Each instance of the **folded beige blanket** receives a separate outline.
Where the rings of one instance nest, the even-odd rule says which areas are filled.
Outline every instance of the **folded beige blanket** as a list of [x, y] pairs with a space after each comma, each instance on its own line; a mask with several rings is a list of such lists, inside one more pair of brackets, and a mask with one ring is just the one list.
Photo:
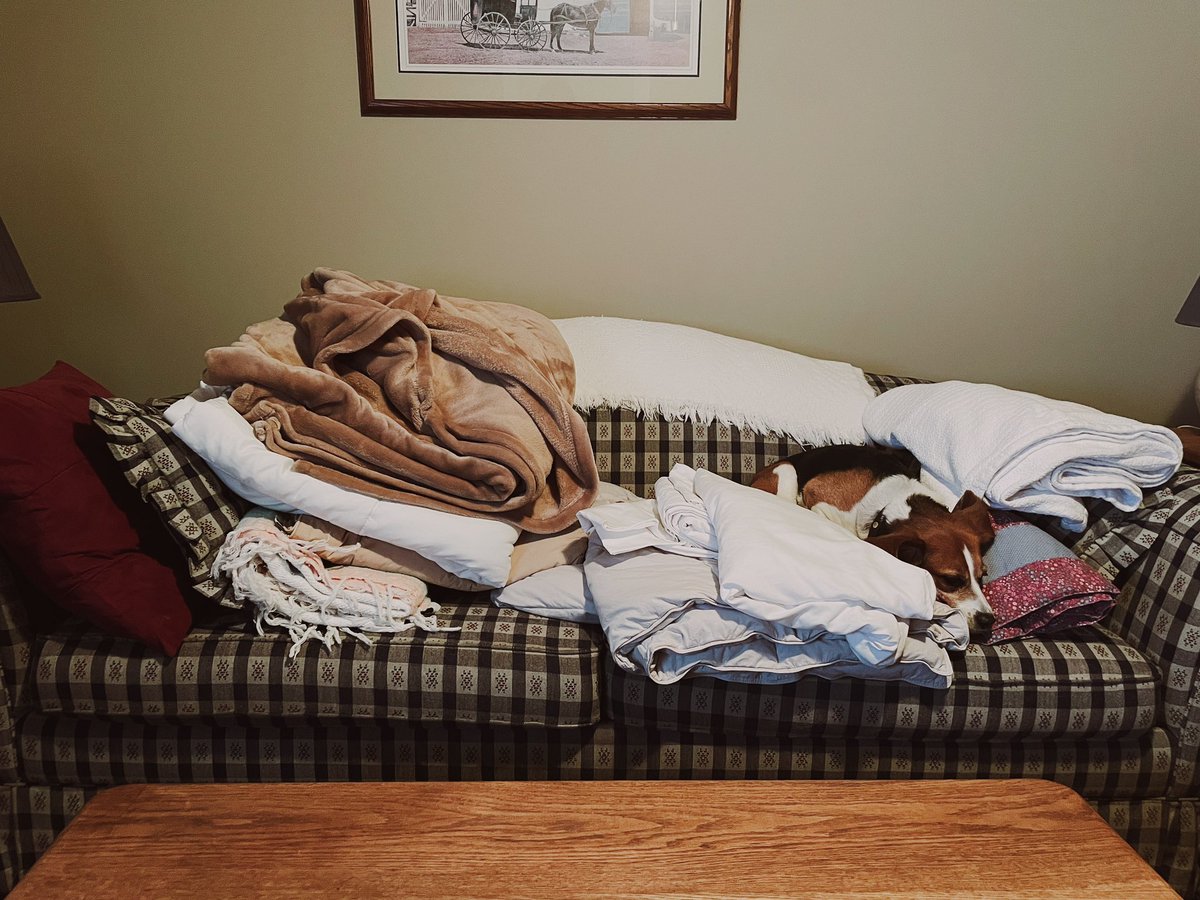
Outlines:
[[[329, 563], [340, 566], [351, 566], [413, 576], [428, 584], [466, 592], [489, 591], [494, 588], [453, 575], [414, 551], [356, 534], [313, 516], [302, 515], [284, 529], [291, 538], [308, 544], [314, 554]], [[550, 568], [576, 564], [584, 561], [589, 539], [580, 524], [576, 524], [558, 533], [543, 535], [523, 533], [513, 548], [510, 572], [506, 583], [510, 584]], [[601, 482], [595, 505], [639, 500], [638, 496], [619, 486]]]
[[[426, 583], [465, 592], [491, 591], [494, 587], [473, 582], [448, 572], [414, 551], [371, 538], [357, 535], [317, 518], [305, 515], [298, 518], [287, 532], [292, 539], [312, 544], [314, 554], [334, 566], [349, 566], [412, 576]], [[581, 562], [586, 554], [588, 537], [577, 524], [561, 532], [549, 535], [524, 534], [514, 546], [508, 584], [546, 569]]]
[[393, 281], [366, 281], [349, 273], [319, 268], [303, 280], [301, 294], [285, 306], [283, 317], [252, 326], [232, 345], [207, 352], [205, 382], [236, 387], [229, 401], [271, 449], [296, 460], [296, 470], [340, 486], [382, 498], [471, 515], [504, 517], [528, 532], [553, 533], [574, 523], [576, 512], [591, 505], [599, 480], [586, 426], [571, 404], [575, 387], [573, 357], [554, 325], [541, 314], [516, 305], [452, 298]]

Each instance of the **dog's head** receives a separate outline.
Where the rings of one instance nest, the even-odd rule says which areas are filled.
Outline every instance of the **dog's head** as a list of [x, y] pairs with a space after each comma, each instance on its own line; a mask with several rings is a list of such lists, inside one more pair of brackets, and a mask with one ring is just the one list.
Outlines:
[[986, 573], [982, 557], [995, 539], [987, 505], [972, 492], [967, 492], [951, 511], [927, 496], [914, 496], [909, 499], [910, 518], [888, 524], [884, 533], [871, 536], [868, 540], [903, 561], [927, 569], [933, 578], [939, 602], [964, 610], [972, 636], [986, 636], [994, 622], [994, 613], [982, 593], [980, 581]]

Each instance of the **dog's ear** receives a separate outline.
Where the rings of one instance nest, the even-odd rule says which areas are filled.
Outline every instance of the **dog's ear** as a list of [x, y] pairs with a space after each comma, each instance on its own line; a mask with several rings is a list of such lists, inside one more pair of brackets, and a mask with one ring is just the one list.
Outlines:
[[956, 519], [966, 524], [979, 538], [982, 543], [990, 544], [994, 536], [994, 529], [991, 522], [990, 512], [986, 503], [971, 491], [967, 491], [960, 499], [952, 512]]
[[983, 504], [983, 501], [972, 491], [968, 490], [962, 495], [953, 509], [952, 512], [956, 513], [968, 510], [979, 504]]
[[911, 534], [900, 532], [893, 533], [867, 538], [868, 542], [880, 548], [904, 562], [912, 565], [919, 566], [924, 562], [926, 547], [924, 540]]

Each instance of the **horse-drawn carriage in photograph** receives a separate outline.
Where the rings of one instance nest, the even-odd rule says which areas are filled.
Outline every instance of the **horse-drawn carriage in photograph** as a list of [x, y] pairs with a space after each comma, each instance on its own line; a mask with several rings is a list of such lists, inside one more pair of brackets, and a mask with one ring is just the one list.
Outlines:
[[613, 8], [613, 0], [600, 0], [581, 6], [558, 2], [551, 10], [547, 20], [538, 20], [539, 0], [471, 0], [471, 7], [461, 20], [460, 31], [465, 42], [470, 46], [498, 50], [513, 41], [522, 49], [533, 51], [542, 49], [549, 43], [551, 49], [561, 49], [561, 34], [567, 26], [589, 33], [589, 53], [595, 50], [595, 33], [601, 14]]
[[526, 0], [473, 0], [470, 10], [463, 16], [460, 27], [461, 35], [469, 45], [490, 49], [497, 49], [507, 45], [514, 39], [523, 50], [538, 50], [546, 45], [549, 35], [547, 24], [537, 21], [537, 3]]

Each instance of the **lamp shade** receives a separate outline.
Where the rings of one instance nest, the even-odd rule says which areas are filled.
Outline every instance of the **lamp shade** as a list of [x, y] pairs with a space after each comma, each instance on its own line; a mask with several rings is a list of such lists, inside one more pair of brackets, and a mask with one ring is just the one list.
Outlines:
[[30, 279], [2, 220], [0, 218], [0, 302], [32, 300], [40, 297]]
[[1200, 326], [1200, 280], [1198, 280], [1179, 312], [1175, 321], [1180, 324], [1192, 326]]

